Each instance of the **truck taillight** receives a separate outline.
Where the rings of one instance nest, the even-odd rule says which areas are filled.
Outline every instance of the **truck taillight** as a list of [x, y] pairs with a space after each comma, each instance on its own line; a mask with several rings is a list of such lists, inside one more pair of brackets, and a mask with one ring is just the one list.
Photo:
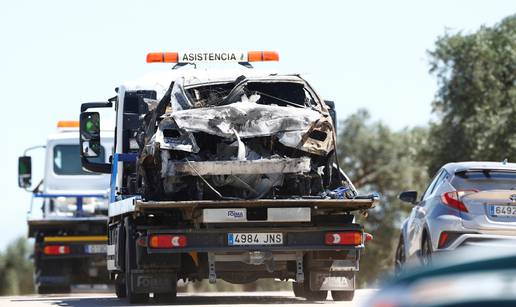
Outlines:
[[362, 232], [354, 231], [348, 231], [346, 232], [329, 232], [325, 234], [325, 244], [328, 245], [350, 245], [354, 246], [361, 245], [363, 236]]
[[458, 210], [462, 212], [468, 212], [468, 210], [464, 204], [461, 200], [462, 197], [469, 194], [474, 193], [479, 191], [477, 190], [466, 190], [462, 191], [456, 191], [448, 192], [444, 193], [441, 197], [442, 202], [448, 206]]
[[48, 245], [44, 247], [43, 252], [46, 255], [60, 255], [69, 254], [70, 252], [70, 247], [65, 245]]
[[151, 248], [182, 248], [186, 246], [187, 244], [187, 240], [186, 236], [182, 235], [151, 235], [149, 240], [150, 244], [149, 244]]

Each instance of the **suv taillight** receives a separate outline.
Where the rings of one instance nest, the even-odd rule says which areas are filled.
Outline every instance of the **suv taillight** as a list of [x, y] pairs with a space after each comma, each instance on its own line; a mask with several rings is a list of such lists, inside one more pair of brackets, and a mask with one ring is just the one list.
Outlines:
[[468, 210], [464, 204], [461, 200], [462, 197], [469, 194], [479, 192], [476, 190], [465, 190], [461, 191], [456, 191], [448, 192], [444, 193], [441, 197], [443, 203], [449, 206], [462, 212], [468, 212]]

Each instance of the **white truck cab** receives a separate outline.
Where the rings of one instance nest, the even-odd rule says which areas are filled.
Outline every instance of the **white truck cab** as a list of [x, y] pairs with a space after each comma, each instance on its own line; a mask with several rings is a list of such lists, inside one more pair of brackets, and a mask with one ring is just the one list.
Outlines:
[[[75, 121], [59, 121], [57, 132], [48, 136], [46, 145], [32, 147], [26, 150], [23, 156], [19, 158], [19, 186], [33, 193], [31, 205], [28, 215], [29, 237], [35, 238], [34, 253], [36, 290], [41, 293], [69, 292], [71, 284], [109, 283], [105, 268], [107, 208], [108, 204], [109, 175], [94, 173], [83, 170], [79, 155], [79, 123]], [[27, 152], [43, 147], [45, 151], [43, 179], [32, 188], [31, 172], [32, 166], [31, 159]], [[103, 131], [103, 140], [101, 153], [96, 160], [100, 162], [108, 161], [113, 149], [113, 131]]]

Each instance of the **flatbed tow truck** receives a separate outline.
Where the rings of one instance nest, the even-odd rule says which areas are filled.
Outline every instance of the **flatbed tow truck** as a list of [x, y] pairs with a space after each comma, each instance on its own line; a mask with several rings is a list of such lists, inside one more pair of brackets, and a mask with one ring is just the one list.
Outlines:
[[[156, 300], [171, 300], [175, 298], [178, 279], [194, 282], [206, 279], [214, 284], [219, 278], [231, 283], [242, 284], [265, 278], [292, 281], [295, 295], [310, 300], [324, 300], [330, 290], [334, 300], [352, 300], [355, 288], [355, 275], [359, 268], [360, 252], [370, 237], [355, 220], [353, 212], [366, 211], [378, 203], [378, 195], [360, 196], [338, 164], [335, 149], [335, 113], [333, 103], [322, 99], [300, 75], [281, 75], [252, 69], [251, 62], [279, 60], [276, 52], [254, 52], [229, 53], [148, 53], [147, 62], [176, 63], [174, 70], [150, 74], [139, 80], [122, 84], [116, 88], [117, 95], [105, 102], [84, 103], [81, 107], [81, 155], [84, 169], [111, 174], [111, 190], [109, 212], [107, 263], [111, 278], [116, 281], [116, 294], [134, 303], [147, 301], [151, 292]], [[114, 107], [116, 114], [115, 152], [111, 163], [94, 163], [100, 141], [100, 114], [89, 109]], [[237, 62], [246, 67], [228, 71], [189, 69], [182, 66], [210, 61]]]
[[[28, 236], [35, 239], [33, 259], [35, 267], [34, 281], [37, 294], [69, 293], [73, 284], [106, 284], [110, 283], [106, 267], [107, 215], [109, 176], [83, 171], [79, 157], [79, 136], [78, 121], [59, 121], [58, 132], [49, 136], [46, 145], [32, 147], [25, 150], [24, 156], [19, 158], [19, 171], [18, 180], [19, 186], [31, 192], [32, 198], [27, 220], [28, 226]], [[35, 149], [45, 149], [44, 179], [32, 190], [32, 160], [28, 152]], [[102, 153], [96, 161], [105, 160], [105, 150], [112, 148], [112, 134], [103, 132], [104, 141]]]

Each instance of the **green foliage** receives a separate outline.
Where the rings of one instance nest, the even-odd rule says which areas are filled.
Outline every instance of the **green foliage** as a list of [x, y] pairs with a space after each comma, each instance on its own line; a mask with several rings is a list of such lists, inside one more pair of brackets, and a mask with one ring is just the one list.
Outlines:
[[0, 254], [0, 295], [13, 295], [33, 293], [34, 292], [33, 281], [33, 265], [29, 258], [30, 252], [29, 245], [25, 238], [19, 238], [8, 245], [5, 252]]
[[368, 243], [360, 265], [359, 281], [361, 285], [373, 283], [380, 277], [392, 271], [394, 252], [399, 236], [400, 223], [410, 209], [409, 205], [403, 204], [397, 199], [397, 195], [403, 190], [414, 189], [422, 191], [427, 183], [428, 179], [426, 168], [422, 162], [419, 154], [426, 144], [427, 132], [424, 128], [415, 128], [394, 132], [381, 122], [371, 122], [369, 112], [362, 110], [350, 116], [341, 123], [337, 142], [341, 168], [344, 169], [356, 187], [363, 194], [376, 191], [382, 194], [381, 204], [377, 208], [370, 210], [367, 218], [361, 217], [358, 222], [363, 223], [366, 232], [373, 234], [374, 240]]
[[453, 161], [478, 160], [502, 161], [505, 157], [514, 160], [516, 156], [516, 14], [506, 18], [493, 27], [483, 27], [473, 34], [465, 35], [461, 33], [444, 35], [437, 40], [435, 49], [430, 52], [431, 60], [431, 70], [438, 78], [439, 90], [433, 103], [433, 111], [437, 116], [438, 122], [432, 125], [430, 133], [429, 170], [434, 172], [445, 163]]

